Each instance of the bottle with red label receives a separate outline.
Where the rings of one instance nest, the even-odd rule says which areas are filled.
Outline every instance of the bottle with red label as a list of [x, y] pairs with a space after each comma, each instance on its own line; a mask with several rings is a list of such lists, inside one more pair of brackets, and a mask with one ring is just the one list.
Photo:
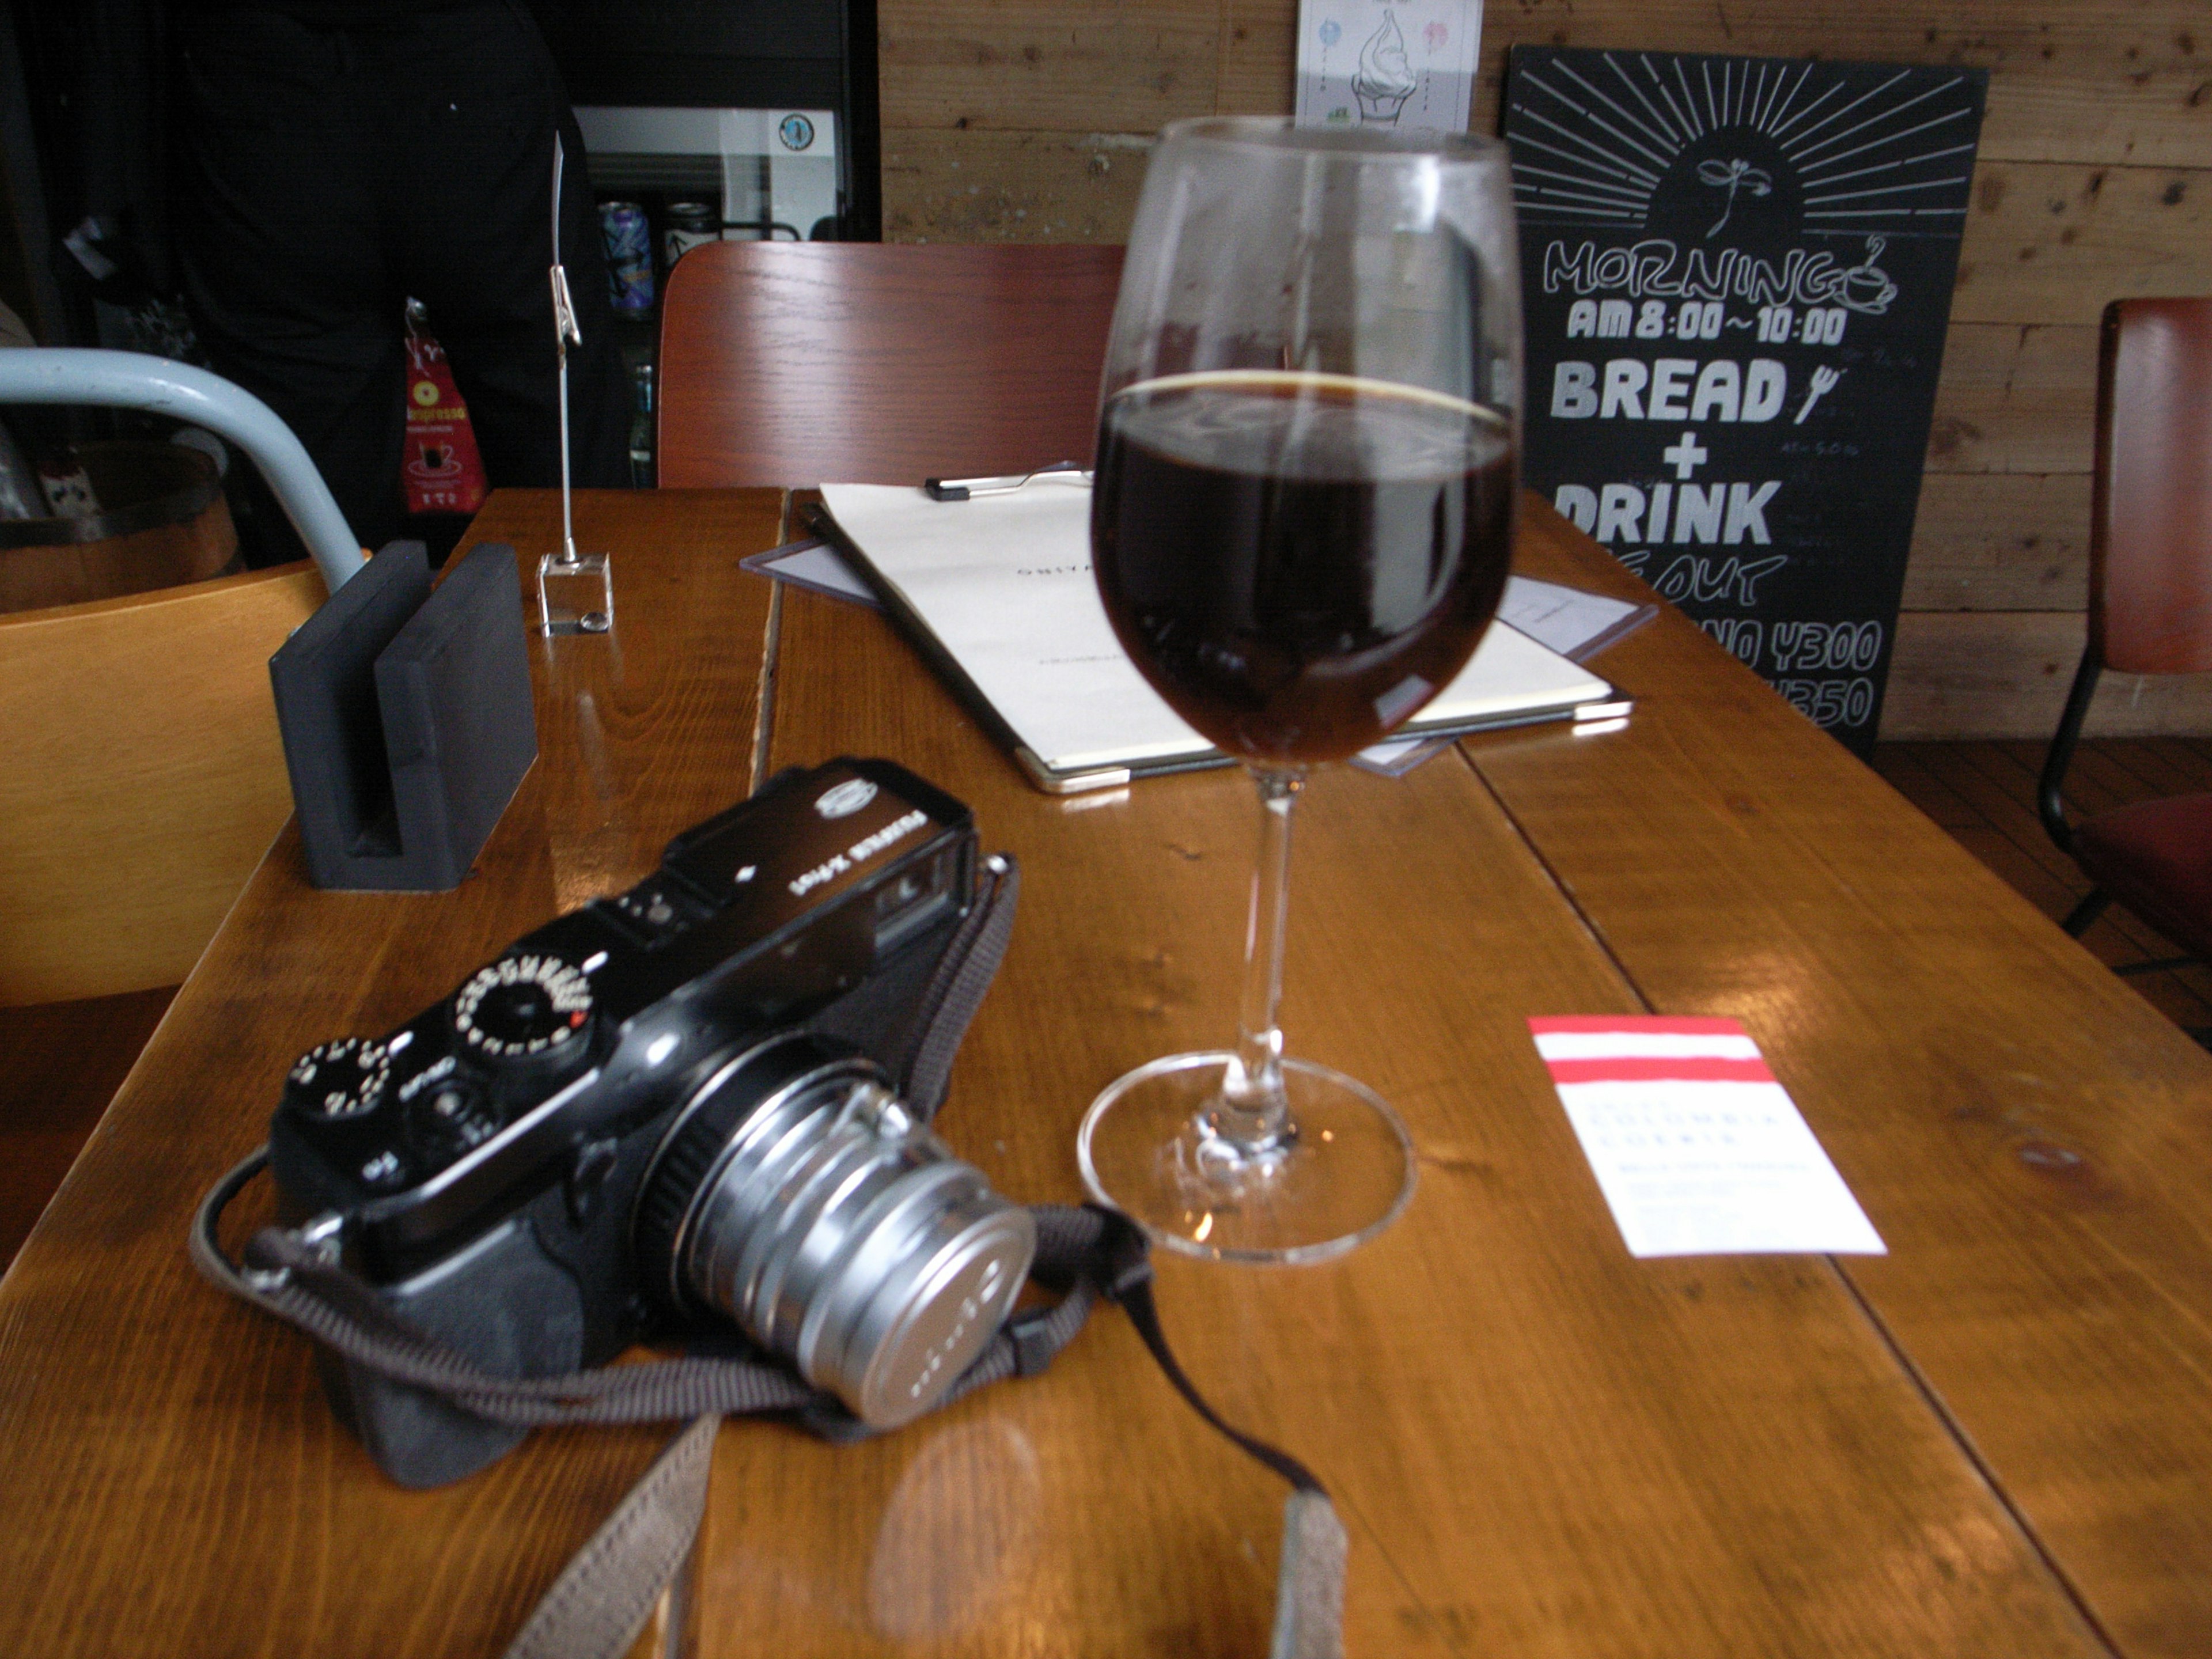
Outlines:
[[459, 395], [443, 349], [428, 331], [426, 313], [419, 302], [409, 302], [406, 431], [403, 450], [402, 485], [407, 513], [472, 514], [481, 507], [487, 493], [486, 477], [466, 407]]

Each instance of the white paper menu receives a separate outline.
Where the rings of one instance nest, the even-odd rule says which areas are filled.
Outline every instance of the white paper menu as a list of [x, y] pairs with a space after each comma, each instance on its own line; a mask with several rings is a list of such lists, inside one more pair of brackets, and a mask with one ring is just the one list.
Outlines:
[[[1065, 484], [940, 503], [917, 488], [829, 483], [823, 496], [838, 530], [1048, 775], [1201, 760], [1218, 752], [1153, 691], [1122, 652], [1097, 594], [1089, 561], [1089, 490]], [[1613, 697], [1608, 683], [1509, 628], [1492, 627], [1465, 669], [1407, 727], [1460, 726], [1571, 711]]]
[[[1657, 614], [1656, 605], [1635, 604], [1516, 574], [1509, 577], [1497, 618], [1571, 661], [1584, 662]], [[872, 588], [852, 571], [834, 549], [817, 539], [807, 539], [740, 560], [747, 570], [872, 609], [880, 609]]]
[[1528, 1024], [1565, 1111], [1628, 1249], [1636, 1257], [1747, 1253], [1886, 1254], [1886, 1248], [1806, 1122], [1738, 1021], [1723, 1018], [1600, 1016], [1529, 1018]]

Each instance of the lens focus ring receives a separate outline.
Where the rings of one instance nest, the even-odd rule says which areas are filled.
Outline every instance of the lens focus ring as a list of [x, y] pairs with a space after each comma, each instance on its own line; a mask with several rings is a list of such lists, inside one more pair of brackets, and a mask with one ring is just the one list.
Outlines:
[[859, 1052], [817, 1036], [791, 1035], [714, 1070], [679, 1112], [641, 1191], [635, 1241], [641, 1272], [687, 1310], [716, 1309], [876, 1428], [893, 1427], [933, 1407], [996, 1333], [1025, 1278], [1036, 1241], [1030, 1213], [998, 1195], [900, 1103], [883, 1070]]

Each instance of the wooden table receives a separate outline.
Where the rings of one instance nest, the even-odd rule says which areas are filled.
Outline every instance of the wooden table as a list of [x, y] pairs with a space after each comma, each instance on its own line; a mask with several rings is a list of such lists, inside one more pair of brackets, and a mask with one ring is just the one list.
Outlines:
[[[1406, 1115], [1421, 1152], [1419, 1195], [1395, 1229], [1335, 1265], [1279, 1272], [1162, 1262], [1162, 1307], [1190, 1370], [1229, 1416], [1307, 1457], [1333, 1488], [1352, 1535], [1346, 1638], [1353, 1656], [2203, 1655], [2212, 1638], [2212, 1060], [1671, 611], [1602, 659], [1639, 704], [1623, 732], [1498, 734], [1391, 781], [1341, 770], [1317, 776], [1302, 812], [1286, 1017], [1293, 1048], [1376, 1084]], [[696, 492], [580, 501], [579, 544], [615, 554], [617, 633], [535, 645], [542, 757], [467, 883], [444, 896], [343, 896], [309, 890], [288, 829], [179, 999], [0, 1293], [0, 1651], [27, 1654], [492, 1654], [663, 1438], [655, 1431], [551, 1432], [459, 1487], [408, 1494], [383, 1481], [324, 1409], [305, 1343], [198, 1282], [182, 1246], [194, 1200], [261, 1132], [290, 1057], [324, 1036], [387, 1029], [538, 921], [643, 874], [665, 840], [776, 768], [848, 751], [890, 754], [960, 794], [1026, 872], [1015, 946], [963, 1053], [942, 1128], [1006, 1194], [1074, 1200], [1073, 1133], [1092, 1092], [1130, 1064], [1229, 1032], [1254, 811], [1240, 775], [1194, 774], [1072, 800], [1034, 793], [878, 618], [735, 568], [779, 536], [777, 495]], [[698, 1653], [1256, 1656], [1264, 1651], [1281, 1489], [1181, 1407], [1121, 1321], [1103, 1316], [1044, 1377], [989, 1390], [884, 1441], [839, 1449], [758, 1422], [724, 1431], [686, 1634]], [[1525, 1033], [1529, 1013], [1648, 1011], [1743, 1018], [1889, 1245], [1887, 1257], [1627, 1257]], [[1626, 592], [1633, 581], [1543, 508], [1529, 510], [1522, 568]], [[556, 535], [551, 497], [502, 493], [475, 528], [534, 559]]]

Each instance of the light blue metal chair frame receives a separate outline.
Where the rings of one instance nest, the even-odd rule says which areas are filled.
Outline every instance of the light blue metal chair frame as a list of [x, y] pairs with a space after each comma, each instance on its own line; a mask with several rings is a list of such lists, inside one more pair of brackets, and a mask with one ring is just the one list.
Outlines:
[[207, 428], [235, 444], [254, 462], [308, 549], [332, 593], [363, 566], [362, 552], [319, 472], [295, 434], [269, 406], [240, 387], [206, 371], [154, 356], [100, 349], [71, 348], [0, 350], [0, 404], [76, 404], [133, 408]]

